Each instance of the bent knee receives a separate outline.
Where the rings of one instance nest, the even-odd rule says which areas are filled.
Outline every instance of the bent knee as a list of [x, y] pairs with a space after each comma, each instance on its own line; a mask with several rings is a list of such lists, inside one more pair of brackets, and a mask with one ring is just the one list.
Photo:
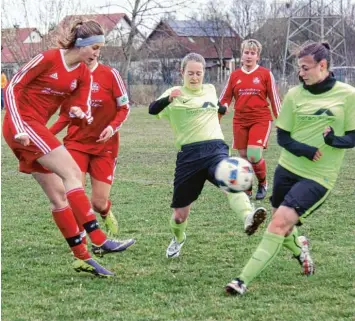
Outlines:
[[107, 206], [107, 201], [109, 201], [105, 198], [92, 198], [91, 200], [92, 206], [95, 212], [100, 212], [105, 210]]
[[249, 162], [254, 163], [258, 163], [262, 158], [262, 148], [258, 147], [248, 147], [247, 152], [247, 158]]

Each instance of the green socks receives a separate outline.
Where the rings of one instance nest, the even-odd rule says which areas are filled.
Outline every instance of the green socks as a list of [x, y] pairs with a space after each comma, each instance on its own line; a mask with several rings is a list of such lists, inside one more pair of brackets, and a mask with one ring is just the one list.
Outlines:
[[240, 220], [244, 223], [245, 219], [245, 218], [252, 210], [253, 209], [250, 201], [248, 196], [243, 192], [239, 192], [241, 193], [228, 193], [227, 196], [231, 209], [235, 212]]
[[243, 282], [247, 285], [265, 269], [269, 265], [279, 252], [284, 242], [285, 237], [266, 231], [261, 242], [244, 268], [242, 272], [239, 277]]
[[301, 245], [298, 240], [298, 231], [296, 226], [294, 226], [292, 231], [289, 235], [285, 237], [283, 244], [283, 246], [291, 251], [295, 256], [299, 256], [301, 253]]
[[176, 240], [180, 243], [184, 241], [184, 233], [186, 229], [187, 224], [187, 220], [180, 224], [177, 224], [173, 218], [171, 218], [170, 223], [170, 228], [172, 233], [176, 238]]

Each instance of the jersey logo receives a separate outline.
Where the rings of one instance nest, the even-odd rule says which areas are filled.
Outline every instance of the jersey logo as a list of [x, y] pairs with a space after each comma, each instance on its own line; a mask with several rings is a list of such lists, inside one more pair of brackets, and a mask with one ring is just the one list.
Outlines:
[[324, 109], [323, 108], [319, 109], [316, 113], [315, 111], [314, 115], [322, 115], [324, 114], [330, 116], [334, 116], [334, 114], [328, 109]]
[[190, 101], [191, 99], [192, 98], [188, 99], [184, 99], [182, 100], [183, 104], [184, 104]]
[[239, 79], [238, 78], [237, 84], [240, 84], [242, 81]]
[[99, 91], [99, 84], [97, 82], [93, 82], [92, 85], [91, 89], [93, 93], [94, 91], [95, 93]]
[[75, 79], [71, 82], [70, 87], [71, 91], [74, 91], [77, 87], [77, 79]]
[[211, 107], [216, 108], [216, 104], [215, 106], [214, 104], [210, 102], [206, 102], [202, 105], [202, 109], [203, 108]]
[[260, 138], [257, 142], [257, 143], [262, 144], [262, 140]]
[[54, 79], [58, 79], [58, 74], [56, 73], [54, 73], [49, 76], [49, 77]]
[[254, 85], [255, 84], [259, 84], [260, 83], [260, 79], [257, 77], [256, 76], [253, 80]]

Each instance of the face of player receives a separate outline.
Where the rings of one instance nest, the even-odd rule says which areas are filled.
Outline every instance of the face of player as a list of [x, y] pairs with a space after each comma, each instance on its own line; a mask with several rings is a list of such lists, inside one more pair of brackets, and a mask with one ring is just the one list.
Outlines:
[[104, 45], [104, 43], [95, 43], [95, 44], [83, 47], [80, 48], [80, 53], [81, 61], [82, 61], [88, 65], [89, 65], [92, 63], [96, 63], [97, 60], [100, 54], [100, 51], [101, 49]]
[[244, 67], [249, 70], [251, 70], [256, 67], [258, 61], [260, 57], [258, 53], [256, 48], [253, 48], [248, 47], [244, 48], [241, 59]]
[[325, 59], [324, 59], [317, 63], [311, 55], [308, 55], [298, 59], [299, 72], [299, 76], [302, 78], [306, 85], [312, 85], [320, 82], [326, 78], [326, 77], [329, 73], [327, 69], [327, 63]]
[[182, 71], [184, 86], [191, 90], [199, 90], [202, 86], [204, 75], [204, 68], [202, 63], [194, 61], [188, 61], [183, 71]]

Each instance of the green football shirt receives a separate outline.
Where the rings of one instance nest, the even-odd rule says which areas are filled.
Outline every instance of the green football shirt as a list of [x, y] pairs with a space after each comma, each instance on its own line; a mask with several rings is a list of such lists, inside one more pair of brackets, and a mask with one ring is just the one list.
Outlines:
[[176, 98], [162, 111], [158, 114], [158, 118], [167, 118], [173, 130], [175, 138], [175, 144], [178, 149], [180, 149], [182, 145], [216, 139], [220, 139], [225, 140], [219, 123], [218, 114], [218, 99], [214, 85], [206, 84], [198, 91], [191, 91], [185, 87], [179, 86], [173, 87], [164, 92], [159, 99], [169, 96], [174, 89], [180, 89], [182, 95]]
[[276, 123], [276, 126], [291, 133], [291, 137], [300, 142], [318, 148], [323, 155], [319, 160], [314, 162], [304, 157], [298, 157], [283, 148], [279, 160], [280, 165], [292, 172], [303, 177], [314, 180], [325, 187], [329, 189], [333, 188], [340, 170], [345, 150], [332, 147], [325, 144], [323, 137], [323, 133], [326, 127], [331, 126], [334, 130], [336, 136], [343, 136], [348, 131], [355, 130], [355, 88], [347, 84], [337, 81], [332, 89], [324, 93], [315, 95], [304, 89], [302, 85], [292, 88], [287, 94], [284, 99], [280, 113]]

